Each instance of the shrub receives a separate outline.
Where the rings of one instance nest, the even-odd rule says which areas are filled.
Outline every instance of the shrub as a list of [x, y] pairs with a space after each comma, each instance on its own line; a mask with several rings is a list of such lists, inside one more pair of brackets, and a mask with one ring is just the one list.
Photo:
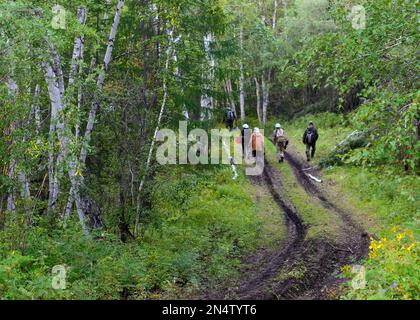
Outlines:
[[[378, 240], [371, 239], [370, 252], [366, 264], [366, 287], [363, 289], [354, 289], [348, 283], [349, 292], [343, 297], [349, 299], [392, 299], [405, 300], [410, 299], [417, 300], [420, 296], [420, 284], [419, 243], [416, 241], [412, 230], [406, 229], [399, 229], [395, 227], [388, 231], [390, 237], [385, 236]], [[349, 272], [345, 272], [345, 276], [349, 276]]]

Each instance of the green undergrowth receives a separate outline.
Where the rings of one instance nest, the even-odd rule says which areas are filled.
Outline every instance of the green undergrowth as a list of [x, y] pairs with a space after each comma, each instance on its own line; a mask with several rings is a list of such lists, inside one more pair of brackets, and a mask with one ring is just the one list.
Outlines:
[[[366, 268], [366, 288], [354, 288], [351, 282], [347, 282], [342, 298], [347, 299], [416, 299], [420, 298], [419, 235], [420, 209], [419, 205], [420, 195], [419, 190], [420, 180], [419, 176], [411, 172], [405, 173], [393, 167], [387, 166], [365, 167], [348, 163], [341, 166], [330, 167], [323, 171], [324, 183], [331, 188], [331, 192], [339, 201], [340, 206], [350, 210], [354, 214], [353, 218], [362, 225], [370, 233], [375, 235], [376, 239], [372, 238], [369, 256], [362, 262]], [[352, 126], [345, 126], [340, 116], [328, 113], [313, 116], [309, 115], [284, 124], [287, 133], [295, 144], [300, 155], [304, 156], [304, 147], [298, 145], [301, 141], [304, 129], [308, 121], [312, 120], [317, 127], [320, 135], [315, 165], [332, 151], [334, 147], [353, 131]], [[344, 275], [349, 277], [349, 268], [344, 268]]]
[[[233, 180], [230, 166], [168, 166], [161, 169], [155, 178], [151, 193], [151, 209], [142, 220], [139, 240], [123, 243], [111, 231], [101, 230], [96, 236], [96, 240], [87, 240], [81, 233], [75, 217], [66, 230], [47, 231], [41, 225], [23, 233], [19, 226], [23, 222], [10, 221], [0, 236], [0, 298], [5, 299], [155, 299], [190, 297], [196, 295], [205, 285], [218, 283], [238, 277], [242, 259], [259, 248], [274, 249], [285, 234], [282, 217], [269, 195], [254, 187], [240, 170], [238, 180]], [[59, 264], [66, 268], [66, 289], [52, 289], [53, 278], [52, 268]]]
[[346, 196], [346, 201], [356, 204], [358, 208], [364, 212], [366, 217], [375, 216], [380, 222], [369, 230], [375, 234], [378, 239], [371, 239], [370, 256], [365, 260], [366, 271], [366, 289], [354, 289], [349, 282], [347, 286], [348, 292], [342, 296], [348, 299], [418, 299], [420, 295], [420, 273], [419, 260], [420, 254], [419, 238], [420, 234], [419, 229], [420, 216], [419, 199], [419, 178], [414, 176], [397, 177], [387, 176], [378, 172], [363, 168], [341, 167], [328, 170], [325, 175], [329, 179], [335, 181], [338, 189]]

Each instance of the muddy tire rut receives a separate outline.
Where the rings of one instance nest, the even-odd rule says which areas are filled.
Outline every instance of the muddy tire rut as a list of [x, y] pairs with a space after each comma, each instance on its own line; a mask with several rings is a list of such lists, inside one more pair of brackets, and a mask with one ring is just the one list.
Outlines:
[[342, 265], [353, 263], [365, 257], [368, 251], [369, 241], [366, 232], [351, 219], [351, 215], [343, 210], [327, 199], [323, 191], [311, 181], [303, 170], [308, 167], [295, 153], [289, 152], [286, 159], [292, 168], [297, 181], [308, 194], [322, 203], [325, 208], [335, 213], [344, 223], [343, 237], [333, 240], [325, 238], [306, 239], [308, 227], [297, 210], [286, 196], [280, 173], [266, 161], [264, 172], [261, 176], [250, 178], [253, 183], [265, 186], [280, 209], [281, 214], [285, 214], [285, 221], [287, 228], [287, 237], [280, 245], [277, 251], [273, 253], [264, 252], [262, 257], [250, 257], [246, 262], [249, 266], [243, 270], [243, 276], [235, 288], [229, 290], [211, 297], [215, 299], [247, 299], [251, 300], [298, 299], [323, 299], [334, 298], [337, 286], [344, 281], [336, 277]]
[[352, 219], [351, 214], [342, 209], [328, 199], [325, 192], [314, 182], [308, 177], [307, 173], [311, 173], [315, 175], [319, 175], [319, 171], [309, 166], [293, 152], [286, 153], [286, 159], [292, 168], [295, 176], [299, 183], [309, 195], [318, 199], [323, 206], [328, 210], [336, 214], [344, 223], [347, 249], [354, 254], [354, 260], [360, 260], [368, 254], [369, 241], [368, 233], [358, 224]]

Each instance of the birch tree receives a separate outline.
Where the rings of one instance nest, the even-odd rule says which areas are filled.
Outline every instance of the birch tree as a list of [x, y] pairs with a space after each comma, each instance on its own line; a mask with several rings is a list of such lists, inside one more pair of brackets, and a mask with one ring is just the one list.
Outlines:
[[213, 98], [210, 94], [210, 92], [214, 78], [215, 59], [214, 58], [211, 47], [214, 40], [213, 36], [210, 32], [203, 38], [204, 49], [206, 60], [208, 64], [203, 67], [203, 73], [202, 77], [203, 83], [203, 90], [200, 103], [201, 109], [201, 119], [202, 121], [208, 118], [211, 118], [212, 114], [212, 110], [214, 107], [214, 103]]
[[240, 52], [241, 56], [240, 61], [240, 75], [239, 84], [240, 104], [240, 117], [242, 122], [246, 121], [245, 120], [246, 113], [245, 112], [245, 87], [244, 89], [245, 83], [244, 66], [243, 57], [244, 43], [243, 36], [244, 38], [243, 32], [243, 28], [240, 28]]
[[[86, 161], [87, 151], [94, 126], [96, 116], [99, 106], [99, 100], [98, 93], [103, 87], [107, 70], [112, 57], [112, 54], [120, 20], [122, 11], [125, 1], [123, 0], [119, 0], [111, 28], [107, 46], [101, 70], [99, 73], [96, 83], [96, 93], [93, 100], [90, 111], [84, 135], [84, 142], [79, 155], [79, 166], [84, 166]], [[80, 187], [83, 182], [83, 177], [80, 175], [76, 175], [77, 171], [77, 162], [73, 159], [69, 164], [69, 174], [71, 185], [70, 195], [76, 203], [76, 207], [80, 222], [85, 233], [88, 234], [88, 230], [85, 224], [85, 215], [86, 213], [80, 197]], [[68, 209], [72, 205], [68, 205], [66, 209], [68, 213]]]

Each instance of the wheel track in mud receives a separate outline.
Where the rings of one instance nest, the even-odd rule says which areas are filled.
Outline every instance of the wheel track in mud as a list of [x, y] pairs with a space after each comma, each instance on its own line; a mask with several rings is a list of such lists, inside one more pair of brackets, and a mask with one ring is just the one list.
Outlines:
[[237, 295], [242, 299], [250, 299], [261, 298], [260, 295], [263, 290], [270, 285], [266, 282], [272, 281], [273, 276], [286, 262], [293, 263], [294, 257], [293, 252], [297, 251], [302, 245], [306, 234], [306, 228], [295, 208], [281, 197], [276, 188], [279, 181], [274, 179], [273, 169], [266, 161], [263, 175], [258, 177], [252, 177], [252, 180], [257, 183], [266, 185], [269, 189], [271, 195], [276, 203], [283, 211], [285, 215], [285, 220], [287, 228], [287, 239], [282, 244], [282, 248], [265, 267], [263, 271], [258, 276], [243, 284], [238, 288]]
[[[234, 295], [238, 299], [264, 300], [269, 299], [328, 299], [328, 293], [326, 289], [343, 281], [333, 277], [333, 273], [338, 271], [341, 266], [361, 259], [367, 254], [369, 242], [365, 232], [351, 219], [350, 215], [328, 200], [323, 191], [313, 184], [307, 175], [303, 173], [303, 165], [294, 154], [287, 153], [286, 159], [290, 165], [299, 184], [303, 187], [307, 194], [318, 199], [326, 209], [336, 213], [343, 220], [346, 238], [339, 244], [350, 250], [343, 250], [332, 245], [324, 238], [305, 240], [307, 228], [298, 211], [282, 194], [283, 188], [279, 172], [267, 162], [262, 177], [252, 177], [254, 183], [264, 183], [269, 190], [275, 202], [284, 213], [288, 232], [287, 239], [283, 242], [279, 251], [271, 257], [268, 263], [262, 268], [240, 283]], [[286, 277], [282, 280], [282, 275], [286, 275], [296, 268], [302, 268], [302, 277]]]
[[[307, 170], [303, 161], [299, 159], [295, 153], [287, 153], [285, 159], [289, 163], [298, 182], [310, 196], [316, 197], [326, 209], [336, 213], [341, 220], [345, 223], [344, 226], [347, 232], [348, 237], [347, 242], [349, 242], [349, 248], [355, 253], [357, 253], [356, 260], [362, 259], [368, 253], [369, 242], [368, 233], [351, 218], [351, 214], [340, 208], [328, 199], [324, 192], [313, 182], [303, 170]], [[315, 169], [312, 170], [316, 173]]]

